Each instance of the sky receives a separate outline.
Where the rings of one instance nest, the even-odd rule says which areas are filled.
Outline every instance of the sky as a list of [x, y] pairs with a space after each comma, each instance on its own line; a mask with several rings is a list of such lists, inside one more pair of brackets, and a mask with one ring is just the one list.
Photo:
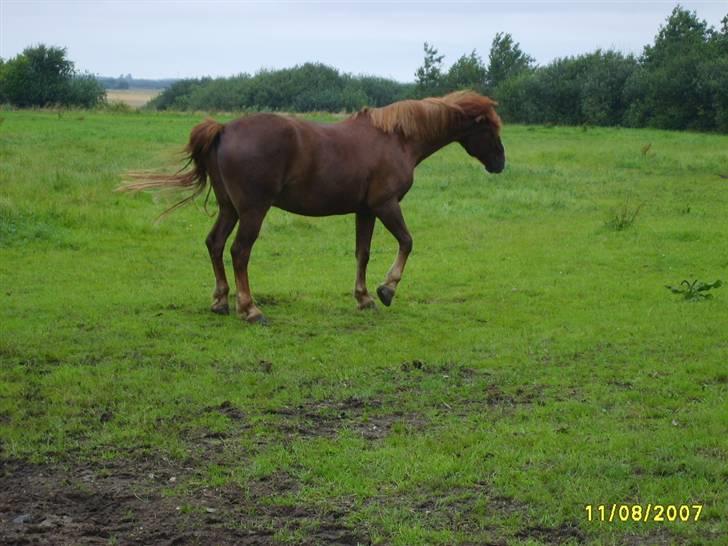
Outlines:
[[[255, 72], [262, 68], [283, 68], [310, 61], [323, 62], [348, 73], [378, 75], [402, 81], [413, 81], [415, 69], [423, 63], [423, 42], [430, 42], [445, 56], [445, 67], [475, 49], [485, 60], [496, 32], [509, 32], [524, 51], [544, 65], [555, 58], [609, 48], [637, 54], [650, 42], [678, 2], [672, 1], [551, 2], [541, 1], [480, 2], [382, 1], [291, 1], [189, 0], [0, 0], [0, 57], [7, 59], [19, 54], [25, 47], [41, 43], [67, 48], [67, 54], [79, 70], [109, 77], [131, 73], [134, 78], [216, 77]], [[728, 0], [714, 1], [683, 1], [679, 3], [718, 29], [722, 17], [728, 14]]]

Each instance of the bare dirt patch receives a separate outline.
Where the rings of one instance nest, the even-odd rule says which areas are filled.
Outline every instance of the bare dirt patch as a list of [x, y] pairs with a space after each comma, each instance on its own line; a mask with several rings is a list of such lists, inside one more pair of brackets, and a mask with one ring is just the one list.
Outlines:
[[[417, 360], [402, 362], [398, 369], [387, 369], [382, 371], [391, 375], [392, 392], [383, 392], [376, 396], [309, 401], [293, 406], [284, 406], [267, 410], [267, 414], [273, 417], [271, 425], [287, 439], [333, 438], [346, 431], [371, 441], [383, 439], [395, 431], [422, 431], [433, 425], [428, 416], [432, 411], [463, 415], [492, 410], [503, 412], [513, 411], [518, 406], [544, 403], [543, 387], [539, 385], [529, 385], [506, 392], [497, 385], [487, 371], [477, 370], [450, 362], [433, 364]], [[433, 379], [447, 383], [452, 389], [466, 389], [462, 391], [453, 391], [452, 398], [432, 400], [432, 405], [419, 403], [430, 399], [423, 395]], [[402, 403], [403, 397], [418, 400], [406, 409], [391, 410], [398, 407], [408, 407]], [[266, 371], [273, 367], [271, 363], [262, 363]]]
[[0, 467], [0, 543], [5, 544], [127, 544], [204, 544], [273, 545], [282, 543], [275, 536], [281, 530], [295, 536], [305, 536], [306, 544], [368, 544], [367, 538], [356, 534], [343, 520], [346, 509], [320, 512], [311, 507], [271, 504], [270, 497], [297, 490], [297, 482], [287, 475], [277, 474], [249, 484], [244, 490], [236, 486], [198, 489], [191, 493], [178, 486], [192, 475], [192, 469], [162, 460], [145, 459], [94, 463], [72, 466], [32, 464], [20, 461], [3, 461]]
[[344, 431], [352, 432], [368, 440], [376, 440], [386, 437], [396, 425], [419, 429], [427, 425], [424, 416], [402, 412], [382, 413], [383, 402], [375, 398], [364, 399], [355, 397], [351, 397], [343, 400], [319, 401], [291, 407], [284, 407], [271, 410], [268, 413], [279, 418], [276, 424], [277, 428], [290, 438], [310, 438], [317, 437], [332, 438]]

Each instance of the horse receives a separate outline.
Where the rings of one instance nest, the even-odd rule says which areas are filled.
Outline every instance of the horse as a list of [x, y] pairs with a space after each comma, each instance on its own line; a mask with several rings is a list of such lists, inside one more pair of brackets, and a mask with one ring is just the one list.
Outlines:
[[496, 101], [471, 91], [459, 91], [440, 97], [399, 101], [383, 107], [363, 109], [337, 124], [320, 124], [293, 117], [269, 113], [254, 114], [223, 124], [208, 118], [192, 128], [186, 149], [188, 164], [175, 174], [128, 173], [132, 180], [118, 188], [125, 191], [171, 188], [193, 190], [190, 195], [170, 208], [165, 213], [191, 200], [204, 191], [208, 178], [220, 210], [206, 241], [216, 281], [210, 310], [219, 314], [229, 314], [228, 296], [229, 289], [222, 258], [226, 242], [237, 222], [238, 228], [231, 249], [237, 291], [236, 310], [240, 318], [250, 323], [267, 322], [251, 293], [247, 270], [251, 251], [270, 206], [305, 216], [355, 215], [355, 254], [357, 265], [354, 295], [359, 309], [375, 308], [375, 301], [367, 290], [366, 273], [375, 222], [378, 218], [399, 244], [397, 255], [383, 282], [376, 290], [379, 300], [387, 307], [391, 305], [413, 244], [399, 204], [412, 186], [414, 170], [419, 163], [449, 143], [458, 142], [468, 154], [478, 159], [489, 173], [500, 173], [505, 167], [505, 152], [500, 136], [502, 122], [495, 110]]

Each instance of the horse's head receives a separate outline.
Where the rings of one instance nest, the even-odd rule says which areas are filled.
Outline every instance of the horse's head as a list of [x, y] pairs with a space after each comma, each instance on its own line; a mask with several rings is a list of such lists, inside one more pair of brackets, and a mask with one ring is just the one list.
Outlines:
[[500, 136], [500, 124], [486, 116], [479, 116], [474, 121], [474, 125], [468, 129], [464, 135], [459, 141], [468, 154], [478, 159], [485, 167], [488, 172], [496, 174], [502, 172], [505, 166], [505, 151]]

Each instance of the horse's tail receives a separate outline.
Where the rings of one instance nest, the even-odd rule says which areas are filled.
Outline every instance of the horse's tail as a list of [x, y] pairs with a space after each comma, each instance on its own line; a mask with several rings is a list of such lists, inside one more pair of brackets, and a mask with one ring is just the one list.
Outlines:
[[[207, 182], [208, 168], [208, 156], [216, 147], [225, 126], [209, 118], [194, 127], [191, 132], [189, 141], [184, 150], [188, 162], [177, 173], [170, 175], [142, 171], [130, 172], [125, 175], [133, 181], [124, 183], [118, 187], [117, 191], [137, 192], [152, 189], [172, 189], [177, 190], [192, 189], [192, 193], [161, 213], [160, 218], [188, 203], [204, 191]], [[186, 169], [193, 163], [193, 167], [190, 171]]]

